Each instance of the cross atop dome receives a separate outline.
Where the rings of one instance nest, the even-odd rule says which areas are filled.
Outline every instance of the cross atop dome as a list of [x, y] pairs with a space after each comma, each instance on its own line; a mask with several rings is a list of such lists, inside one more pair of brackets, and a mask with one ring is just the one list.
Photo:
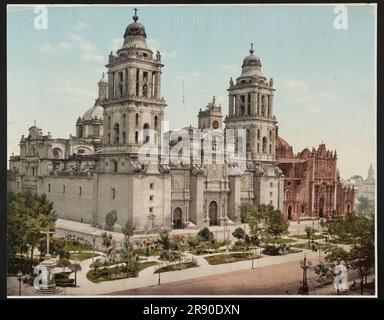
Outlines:
[[251, 43], [251, 49], [249, 51], [252, 56], [254, 52], [253, 47], [253, 43]]
[[138, 9], [136, 8], [134, 8], [135, 13], [133, 17], [134, 22], [138, 22], [136, 21], [140, 18], [137, 16], [137, 13]]

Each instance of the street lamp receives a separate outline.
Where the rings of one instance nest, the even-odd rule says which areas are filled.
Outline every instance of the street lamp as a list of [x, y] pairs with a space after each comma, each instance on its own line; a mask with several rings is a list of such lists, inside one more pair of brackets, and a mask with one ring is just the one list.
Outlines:
[[92, 258], [92, 263], [94, 263], [95, 246], [96, 234], [96, 230], [94, 230], [93, 234], [92, 232], [93, 239], [93, 243]]
[[21, 271], [19, 271], [16, 276], [17, 276], [17, 280], [19, 281], [19, 296], [21, 296], [21, 285], [22, 277], [23, 275]]
[[301, 262], [300, 260], [300, 265], [303, 270], [303, 277], [302, 284], [299, 289], [299, 294], [303, 294], [307, 295], [309, 290], [307, 280], [307, 270], [309, 267], [308, 263], [307, 262], [307, 254], [308, 253], [304, 252], [304, 258]]
[[227, 237], [228, 239], [227, 232], [227, 219], [225, 219], [224, 224], [224, 239], [226, 246], [226, 254], [230, 253], [229, 252], [228, 240]]
[[300, 222], [299, 217], [297, 221], [298, 227], [298, 239], [300, 239], [299, 230]]

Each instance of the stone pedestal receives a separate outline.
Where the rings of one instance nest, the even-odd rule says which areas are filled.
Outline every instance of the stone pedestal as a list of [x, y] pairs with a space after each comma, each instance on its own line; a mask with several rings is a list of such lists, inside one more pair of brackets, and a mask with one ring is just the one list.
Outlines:
[[52, 271], [56, 266], [56, 259], [52, 259], [51, 255], [45, 255], [45, 259], [39, 265], [35, 267], [34, 272], [36, 274], [36, 278], [34, 284], [34, 292], [40, 294], [54, 294], [62, 291], [62, 289], [56, 287]]

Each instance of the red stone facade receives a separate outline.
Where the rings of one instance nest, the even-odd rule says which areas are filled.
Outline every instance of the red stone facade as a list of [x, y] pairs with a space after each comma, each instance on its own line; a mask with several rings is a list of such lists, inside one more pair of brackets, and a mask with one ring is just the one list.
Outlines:
[[317, 149], [313, 148], [311, 152], [307, 147], [295, 155], [291, 146], [283, 139], [277, 135], [276, 140], [276, 155], [279, 166], [283, 172], [285, 177], [284, 182], [284, 214], [290, 219], [301, 219], [322, 217], [326, 217], [331, 215], [333, 211], [339, 214], [353, 213], [354, 205], [355, 191], [353, 187], [347, 187], [342, 185], [337, 167], [337, 156], [336, 151], [334, 152], [326, 149], [326, 145], [322, 143]]

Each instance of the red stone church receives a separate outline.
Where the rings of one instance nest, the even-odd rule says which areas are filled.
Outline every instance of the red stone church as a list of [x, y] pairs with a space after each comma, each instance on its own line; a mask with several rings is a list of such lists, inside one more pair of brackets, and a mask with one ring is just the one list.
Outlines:
[[324, 143], [320, 144], [318, 148], [312, 148], [312, 150], [305, 148], [300, 152], [295, 155], [291, 146], [283, 139], [276, 134], [276, 157], [280, 167], [284, 174], [284, 214], [290, 219], [299, 219], [325, 217], [330, 216], [334, 211], [339, 214], [353, 213], [354, 209], [355, 191], [353, 187], [343, 185], [340, 180], [339, 172], [337, 168], [337, 153], [327, 149]]

